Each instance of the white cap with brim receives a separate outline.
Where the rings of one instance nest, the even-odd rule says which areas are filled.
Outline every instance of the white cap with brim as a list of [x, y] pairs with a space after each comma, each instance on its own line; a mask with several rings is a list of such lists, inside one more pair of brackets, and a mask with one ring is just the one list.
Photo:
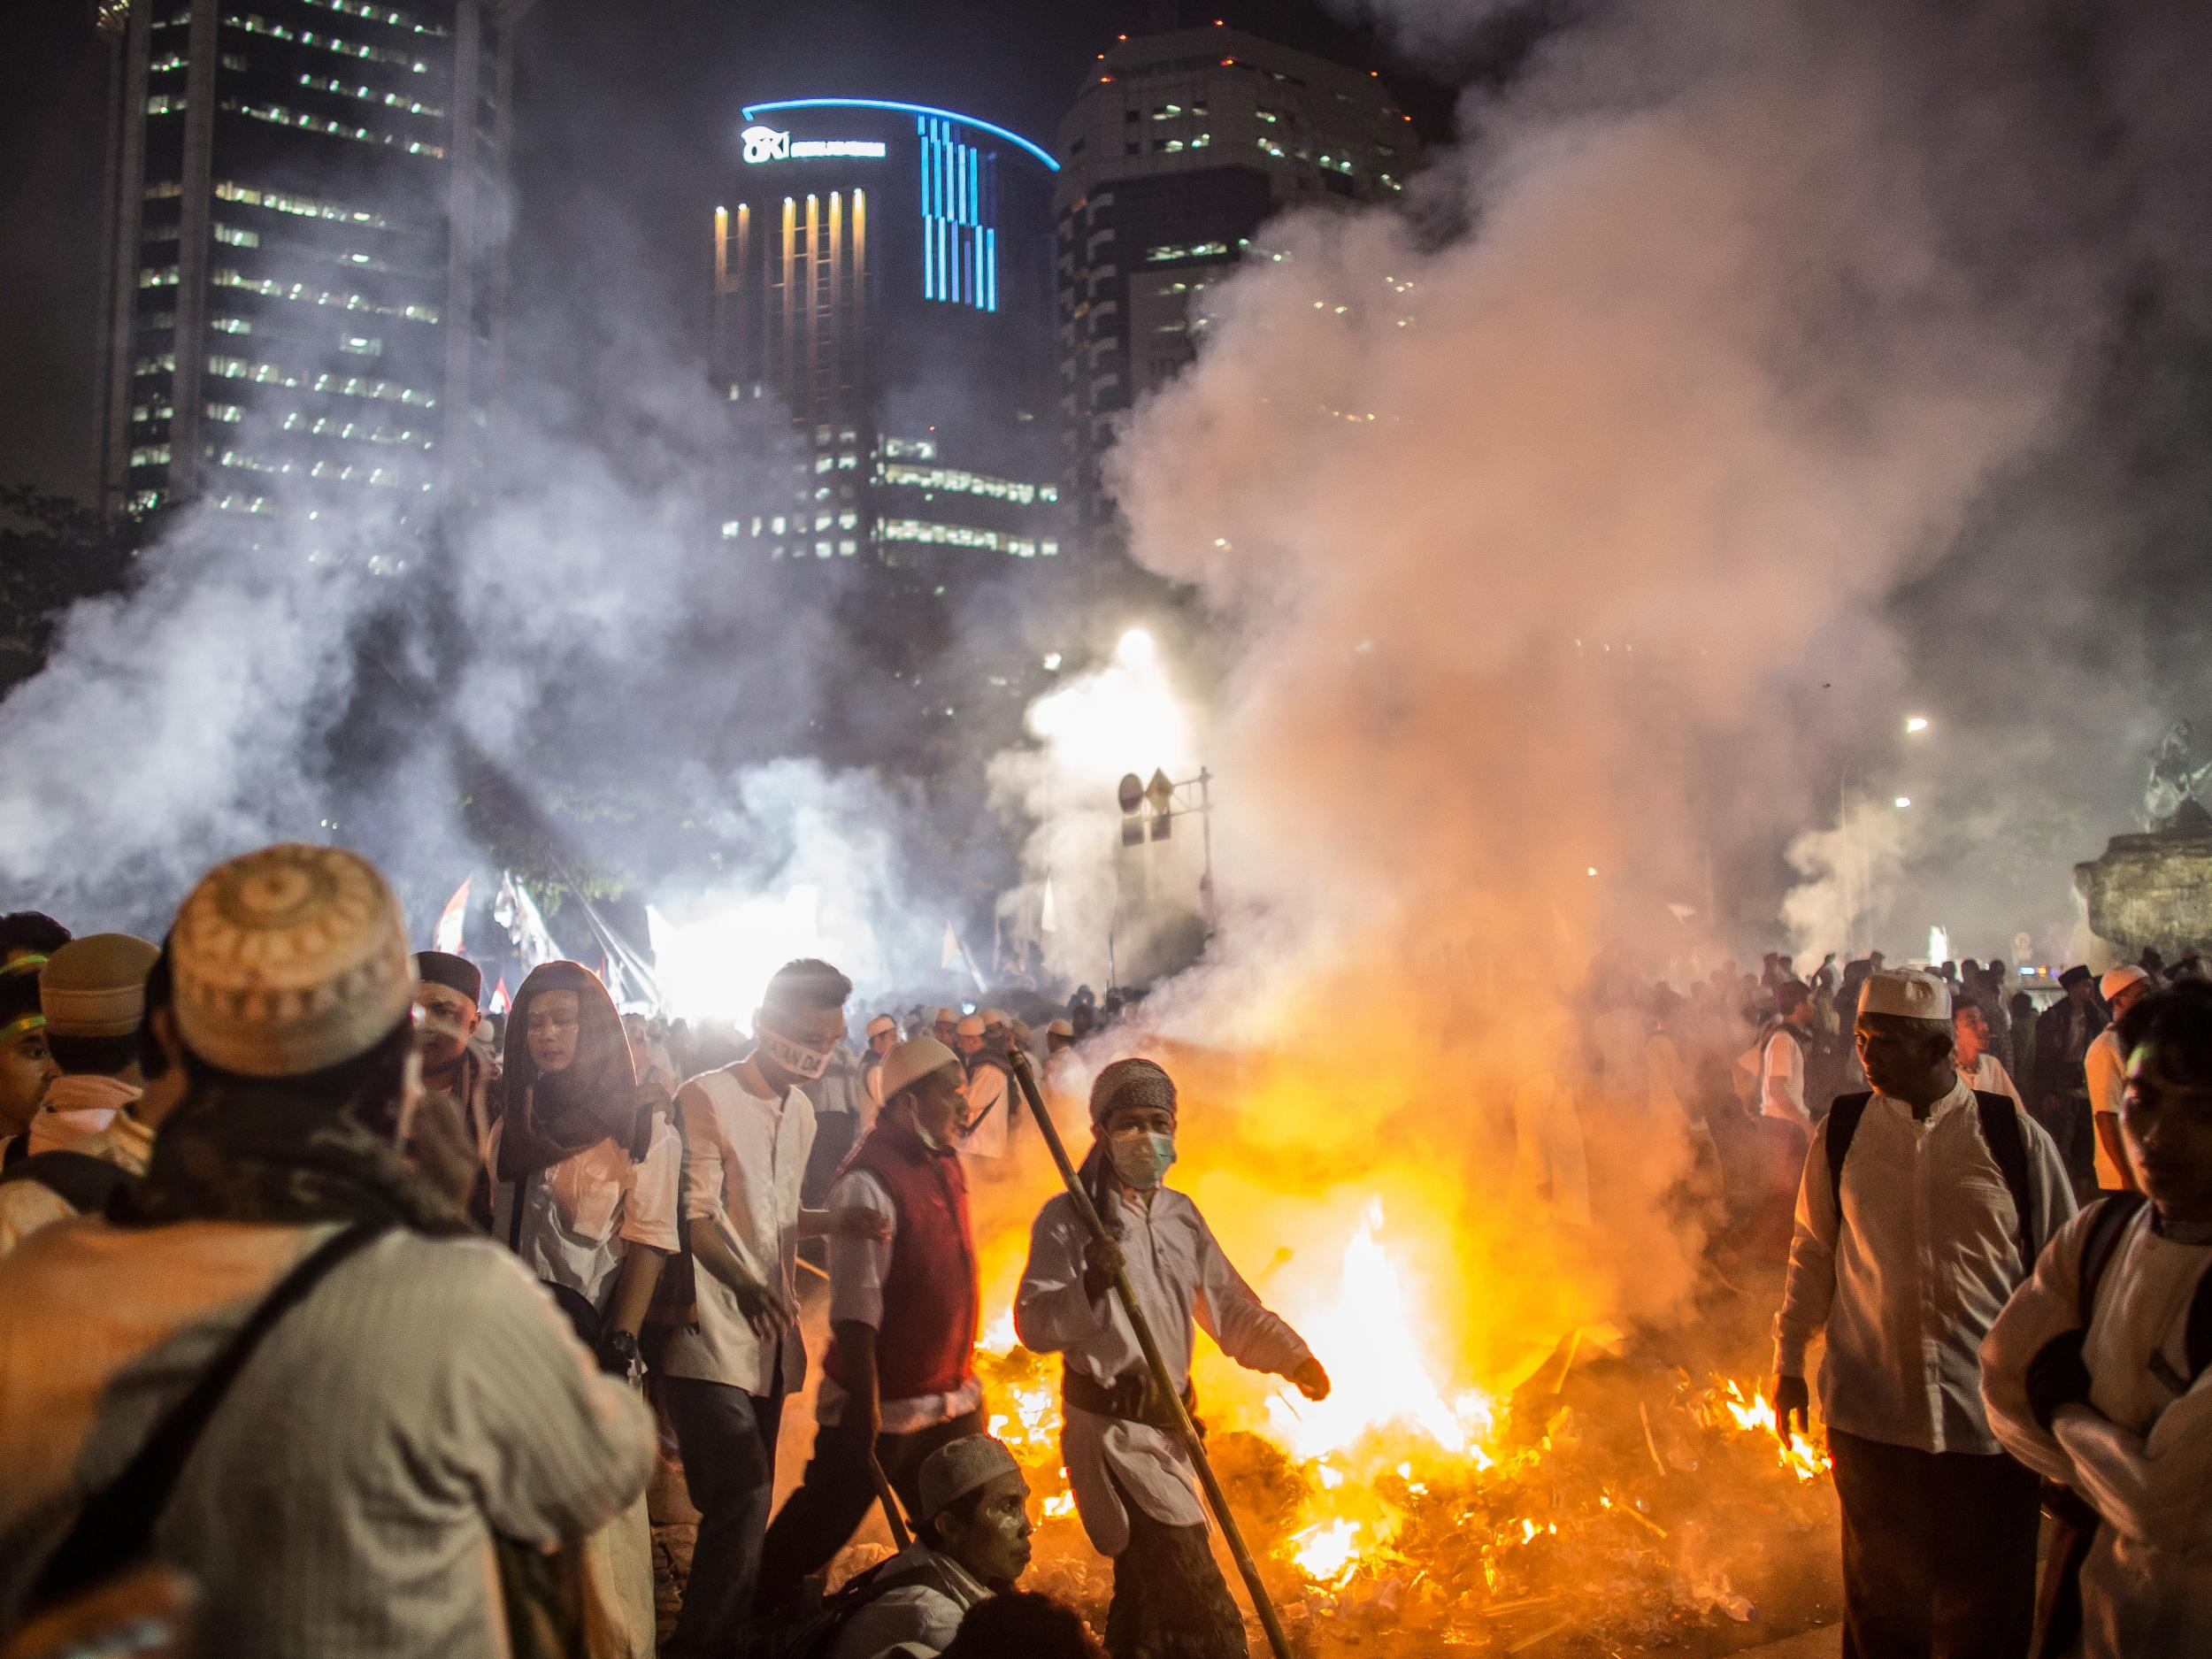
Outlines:
[[227, 861], [202, 879], [178, 912], [170, 944], [178, 1033], [190, 1052], [220, 1070], [260, 1078], [303, 1076], [359, 1057], [388, 1036], [410, 1016], [416, 986], [402, 911], [389, 887], [371, 864], [344, 849], [281, 843]]
[[1928, 1021], [1947, 1021], [1951, 1016], [1951, 998], [1948, 986], [1939, 976], [1916, 970], [1886, 970], [1869, 975], [1862, 989], [1858, 1014], [1886, 1015]]
[[933, 1521], [953, 1503], [1004, 1474], [1020, 1472], [1020, 1466], [1009, 1448], [997, 1440], [987, 1435], [973, 1435], [950, 1441], [936, 1449], [921, 1464], [918, 1477], [919, 1508], [917, 1518], [925, 1523]]
[[2101, 997], [2108, 1003], [2121, 992], [2131, 986], [2147, 981], [2150, 976], [2143, 968], [2131, 964], [2122, 964], [2108, 971], [2101, 978], [2099, 987]]
[[949, 1068], [956, 1071], [965, 1071], [958, 1056], [933, 1035], [922, 1034], [907, 1040], [894, 1047], [884, 1058], [879, 1073], [883, 1100], [887, 1102], [902, 1091], [936, 1071]]

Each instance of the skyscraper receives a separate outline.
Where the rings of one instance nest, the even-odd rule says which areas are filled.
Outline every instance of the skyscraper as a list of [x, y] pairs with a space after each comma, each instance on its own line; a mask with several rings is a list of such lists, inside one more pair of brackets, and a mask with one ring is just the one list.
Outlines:
[[1420, 149], [1412, 124], [1377, 77], [1217, 25], [1123, 39], [1100, 57], [1060, 127], [1055, 195], [1061, 462], [1083, 522], [1097, 523], [1109, 513], [1096, 472], [1117, 417], [1192, 361], [1205, 325], [1204, 291], [1241, 257], [1265, 220], [1288, 207], [1385, 201], [1402, 188]]
[[730, 198], [713, 213], [713, 346], [716, 376], [733, 399], [769, 399], [789, 413], [795, 438], [787, 485], [724, 525], [725, 535], [772, 562], [865, 560], [940, 580], [1005, 569], [1006, 558], [1048, 559], [1061, 552], [1059, 495], [1051, 443], [1050, 179], [1056, 164], [1040, 145], [979, 118], [932, 106], [872, 99], [801, 98], [747, 106]]
[[479, 454], [499, 345], [499, 268], [490, 233], [501, 219], [514, 30], [531, 0], [407, 0], [403, 8], [365, 0], [106, 0], [95, 16], [117, 49], [99, 415], [104, 507], [139, 513], [189, 501], [263, 518], [336, 515], [368, 503], [415, 525]]

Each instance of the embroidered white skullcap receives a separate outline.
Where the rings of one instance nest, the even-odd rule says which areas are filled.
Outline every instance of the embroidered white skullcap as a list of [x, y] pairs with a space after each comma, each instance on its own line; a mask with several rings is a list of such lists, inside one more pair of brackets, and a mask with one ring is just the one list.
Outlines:
[[951, 1504], [1002, 1475], [1020, 1472], [1019, 1464], [1007, 1447], [988, 1435], [972, 1435], [950, 1441], [930, 1454], [921, 1465], [918, 1476], [920, 1502], [918, 1520], [930, 1522]]
[[213, 1066], [250, 1077], [289, 1077], [314, 1072], [364, 1055], [410, 1016], [416, 981], [401, 909], [387, 882], [367, 861], [344, 849], [281, 843], [227, 861], [202, 878], [177, 915], [171, 943], [177, 1024], [185, 1046]]
[[956, 1009], [949, 1007], [938, 1007], [933, 1017], [933, 1024], [955, 1024], [960, 1017]]
[[982, 1036], [986, 1031], [986, 1022], [980, 1015], [971, 1015], [959, 1019], [956, 1028], [956, 1034], [962, 1036]]
[[889, 1015], [879, 1015], [868, 1022], [866, 1034], [871, 1038], [887, 1032], [895, 1032], [897, 1028], [896, 1021]]
[[1924, 1020], [1947, 1021], [1951, 1014], [1950, 991], [1946, 982], [1934, 973], [1909, 970], [1886, 970], [1869, 975], [1863, 986], [1857, 1011], [1861, 1014], [1882, 1014]]

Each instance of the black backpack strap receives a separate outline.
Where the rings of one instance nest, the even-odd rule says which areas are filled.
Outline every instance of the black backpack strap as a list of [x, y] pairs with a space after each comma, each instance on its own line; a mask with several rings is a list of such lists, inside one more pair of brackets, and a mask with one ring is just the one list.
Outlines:
[[21, 1159], [0, 1171], [0, 1187], [24, 1180], [45, 1187], [79, 1214], [105, 1215], [112, 1194], [137, 1179], [127, 1169], [92, 1155], [67, 1150], [56, 1150]]
[[2008, 1096], [1975, 1090], [1974, 1094], [1981, 1132], [2016, 1205], [2018, 1245], [2024, 1271], [2032, 1272], [2037, 1253], [2033, 1246], [2032, 1197], [2025, 1134], [2020, 1121], [2020, 1113]]
[[1871, 1091], [1836, 1096], [1825, 1121], [1825, 1153], [1839, 1229], [1842, 1217], [1841, 1186], [1845, 1161], [1872, 1095]]
[[122, 1473], [87, 1499], [70, 1530], [41, 1570], [30, 1605], [36, 1609], [86, 1590], [143, 1555], [183, 1467], [225, 1395], [271, 1329], [308, 1296], [326, 1274], [386, 1231], [382, 1224], [361, 1223], [347, 1227], [326, 1240], [286, 1273], [179, 1402], [165, 1415]]
[[2083, 1247], [2078, 1271], [2078, 1327], [2086, 1333], [2092, 1322], [2101, 1286], [2128, 1225], [2147, 1201], [2144, 1194], [2135, 1190], [2110, 1193], [2092, 1207], [2084, 1233]]

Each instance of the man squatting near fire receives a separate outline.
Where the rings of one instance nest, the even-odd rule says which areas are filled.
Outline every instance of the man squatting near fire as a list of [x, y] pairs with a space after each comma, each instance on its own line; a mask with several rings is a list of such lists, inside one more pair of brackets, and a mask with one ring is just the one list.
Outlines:
[[1170, 1075], [1151, 1061], [1128, 1058], [1107, 1065], [1093, 1085], [1090, 1109], [1095, 1139], [1080, 1174], [1116, 1244], [1094, 1241], [1070, 1194], [1052, 1197], [1037, 1218], [1015, 1309], [1016, 1333], [1027, 1348], [1064, 1355], [1064, 1456], [1079, 1512], [1092, 1544], [1115, 1562], [1105, 1645], [1116, 1659], [1242, 1659], [1248, 1653], [1241, 1617], [1212, 1557], [1194, 1473], [1172, 1427], [1171, 1402], [1160, 1399], [1112, 1281], [1123, 1269], [1188, 1407], [1194, 1318], [1240, 1365], [1287, 1377], [1311, 1400], [1326, 1398], [1331, 1382], [1299, 1334], [1265, 1307], [1226, 1258], [1194, 1203], [1161, 1183], [1174, 1158], [1179, 1097]]
[[2085, 1659], [2174, 1659], [2212, 1653], [2212, 986], [2186, 982], [2134, 999], [2119, 1021], [2117, 1042], [2126, 1057], [2119, 1126], [2135, 1190], [2112, 1192], [2086, 1209], [2042, 1254], [2034, 1278], [2002, 1310], [1982, 1348], [1984, 1395], [1996, 1437], [2031, 1470], [2064, 1485], [2073, 1502], [2056, 1506], [2064, 1522], [2046, 1566], [2047, 1586], [2067, 1589], [2053, 1609], [2062, 1641], [2076, 1622]]
[[1826, 1332], [1820, 1390], [1841, 1516], [1846, 1659], [2024, 1659], [2033, 1624], [2039, 1503], [2037, 1477], [2005, 1454], [1982, 1407], [1980, 1352], [1985, 1337], [2041, 1250], [2075, 1213], [2071, 1183], [2052, 1138], [2004, 1095], [1975, 1093], [1955, 1071], [1949, 987], [1938, 975], [1884, 970], [1865, 979], [1855, 1024], [1856, 1049], [1873, 1092], [1839, 1097], [1816, 1132], [1804, 1166], [1777, 1337], [1776, 1428], [1806, 1425], [1805, 1353], [1815, 1333]]

